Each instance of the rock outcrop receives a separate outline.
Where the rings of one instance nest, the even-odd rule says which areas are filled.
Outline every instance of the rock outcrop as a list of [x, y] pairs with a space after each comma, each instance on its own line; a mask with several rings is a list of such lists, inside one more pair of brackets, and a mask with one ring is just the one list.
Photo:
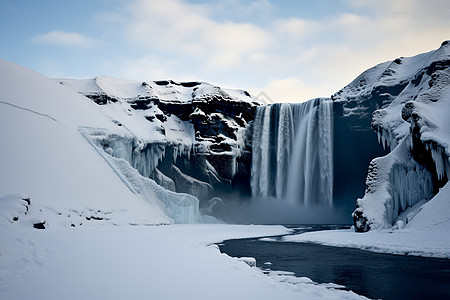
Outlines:
[[450, 136], [448, 118], [450, 103], [450, 47], [448, 42], [444, 42], [438, 50], [408, 58], [399, 58], [391, 62], [386, 62], [366, 71], [334, 97], [337, 101], [341, 101], [344, 112], [361, 114], [366, 113], [364, 103], [369, 102], [378, 107], [372, 114], [371, 126], [378, 136], [379, 141], [391, 151], [388, 155], [373, 160], [370, 165], [366, 183], [365, 196], [357, 200], [356, 209], [353, 214], [355, 230], [364, 232], [372, 228], [388, 228], [400, 221], [404, 224], [411, 220], [418, 211], [417, 206], [433, 198], [448, 181], [450, 172], [449, 157]]
[[106, 77], [98, 77], [85, 80], [59, 79], [60, 84], [67, 86], [87, 97], [102, 107], [105, 112], [118, 126], [122, 126], [130, 132], [130, 137], [126, 138], [112, 135], [95, 133], [90, 137], [113, 157], [125, 159], [143, 175], [152, 179], [165, 188], [174, 191], [193, 195], [200, 199], [202, 204], [207, 205], [210, 198], [221, 197], [231, 192], [246, 195], [250, 194], [251, 132], [250, 123], [254, 118], [256, 107], [261, 104], [247, 92], [238, 90], [228, 90], [202, 82], [176, 82], [171, 80], [144, 82], [122, 80]]

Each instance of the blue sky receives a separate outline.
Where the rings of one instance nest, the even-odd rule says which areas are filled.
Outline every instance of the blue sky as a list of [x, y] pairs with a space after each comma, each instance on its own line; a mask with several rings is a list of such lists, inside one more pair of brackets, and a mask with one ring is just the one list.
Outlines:
[[344, 86], [364, 70], [378, 63], [401, 56], [410, 56], [438, 48], [442, 41], [450, 39], [450, 1], [444, 0], [315, 0], [278, 0], [211, 0], [90, 0], [64, 1], [0, 0], [0, 57], [35, 70], [49, 77], [85, 78], [101, 75], [140, 80], [172, 79], [177, 80], [200, 80], [226, 87], [247, 89], [254, 94], [263, 91], [276, 101], [303, 101], [314, 97], [329, 96]]

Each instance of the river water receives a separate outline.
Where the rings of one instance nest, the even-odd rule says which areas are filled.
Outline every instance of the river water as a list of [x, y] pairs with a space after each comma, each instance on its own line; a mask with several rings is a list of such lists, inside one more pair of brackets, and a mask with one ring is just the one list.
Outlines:
[[[265, 270], [289, 271], [300, 277], [307, 277], [318, 283], [333, 283], [342, 285], [358, 294], [371, 298], [378, 299], [450, 299], [450, 260], [386, 254], [377, 253], [349, 248], [331, 247], [308, 243], [283, 242], [280, 237], [270, 237], [277, 241], [260, 240], [259, 238], [234, 240], [228, 240], [219, 245], [221, 252], [234, 257], [254, 257], [259, 268]], [[337, 225], [306, 225], [304, 226], [291, 226], [294, 230], [293, 234], [312, 231], [341, 228]]]

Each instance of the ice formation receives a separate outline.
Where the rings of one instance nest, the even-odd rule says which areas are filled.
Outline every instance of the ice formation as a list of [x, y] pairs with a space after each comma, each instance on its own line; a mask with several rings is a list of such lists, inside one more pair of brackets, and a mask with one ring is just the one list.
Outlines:
[[253, 196], [272, 196], [289, 201], [296, 204], [308, 205], [319, 204], [332, 205], [333, 177], [332, 117], [333, 111], [332, 107], [333, 103], [327, 99], [314, 99], [308, 102], [297, 104], [275, 104], [258, 108], [255, 117], [252, 149], [253, 153], [251, 182]]
[[357, 207], [353, 214], [356, 231], [365, 231], [371, 228], [389, 228], [401, 221], [400, 224], [405, 223], [401, 217], [402, 212], [410, 208], [416, 211], [421, 211], [417, 206], [433, 199], [439, 191], [448, 181], [450, 169], [448, 146], [450, 142], [448, 111], [450, 100], [450, 48], [448, 42], [444, 42], [439, 49], [412, 57], [402, 58], [373, 67], [361, 75], [334, 97], [336, 101], [346, 101], [347, 105], [358, 105], [364, 101], [374, 101], [377, 107], [373, 114], [372, 127], [377, 133], [379, 141], [391, 151], [388, 155], [372, 161], [367, 178], [367, 189], [363, 198], [357, 200]]
[[390, 195], [390, 201], [386, 204], [387, 220], [392, 224], [396, 223], [397, 218], [402, 212], [423, 200], [428, 200], [432, 198], [433, 194], [433, 185], [431, 173], [415, 161], [410, 161], [409, 163], [403, 164], [394, 164], [390, 172], [389, 177], [390, 189], [388, 190]]
[[249, 93], [239, 90], [227, 90], [202, 82], [177, 82], [170, 80], [145, 82], [124, 80], [102, 76], [84, 80], [58, 79], [58, 85], [71, 89], [91, 99], [120, 128], [130, 134], [102, 136], [97, 144], [113, 157], [124, 159], [144, 176], [152, 179], [166, 188], [175, 191], [188, 193], [200, 198], [201, 203], [218, 195], [219, 191], [231, 190], [233, 185], [233, 192], [248, 194], [250, 184], [243, 178], [250, 170], [250, 143], [247, 142], [249, 124], [253, 119], [258, 102]]
[[445, 149], [435, 143], [431, 142], [425, 144], [427, 149], [427, 150], [431, 152], [431, 155], [435, 165], [437, 175], [439, 180], [446, 178], [448, 179], [450, 176], [450, 167], [449, 156], [445, 153]]
[[398, 142], [395, 136], [391, 132], [387, 130], [383, 130], [380, 128], [376, 131], [377, 135], [378, 141], [382, 145], [385, 150], [386, 148], [391, 150], [395, 148], [398, 144]]
[[[160, 144], [144, 144], [133, 137], [126, 137], [115, 135], [109, 135], [101, 129], [91, 128], [79, 128], [80, 132], [104, 159], [129, 189], [133, 194], [139, 194], [148, 202], [153, 205], [158, 205], [164, 213], [176, 223], [197, 223], [201, 221], [201, 217], [199, 211], [199, 200], [195, 196], [187, 194], [173, 192], [164, 187], [164, 184], [158, 184], [151, 178], [157, 176], [161, 176], [161, 174], [156, 168], [158, 162], [164, 154], [165, 146]], [[170, 182], [171, 178], [164, 178], [166, 182]]]
[[404, 211], [422, 201], [429, 201], [433, 196], [433, 183], [432, 174], [424, 167], [415, 161], [409, 151], [408, 138], [404, 138], [396, 148], [389, 154], [383, 157], [374, 159], [371, 163], [366, 183], [367, 187], [366, 192], [363, 198], [357, 200], [357, 208], [354, 213], [354, 217], [363, 214], [370, 228], [388, 228], [395, 224], [400, 214]]

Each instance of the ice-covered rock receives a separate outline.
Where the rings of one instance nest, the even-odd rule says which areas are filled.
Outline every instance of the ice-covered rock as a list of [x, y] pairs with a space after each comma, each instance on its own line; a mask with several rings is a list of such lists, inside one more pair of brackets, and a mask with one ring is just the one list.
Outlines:
[[393, 61], [381, 64], [365, 72], [339, 93], [334, 96], [335, 101], [342, 102], [344, 109], [350, 105], [360, 108], [364, 101], [377, 100], [378, 109], [373, 112], [372, 127], [377, 133], [380, 142], [392, 152], [388, 155], [372, 161], [367, 178], [367, 187], [365, 196], [357, 201], [357, 208], [353, 214], [356, 231], [366, 231], [370, 228], [386, 228], [394, 225], [402, 211], [424, 201], [431, 200], [448, 181], [450, 172], [449, 155], [450, 135], [448, 114], [450, 106], [450, 45], [445, 41], [438, 50], [408, 58], [400, 58]]
[[355, 230], [363, 232], [370, 229], [383, 228], [388, 228], [394, 225], [402, 212], [422, 201], [426, 201], [431, 199], [433, 195], [433, 185], [432, 174], [423, 166], [414, 160], [409, 150], [408, 139], [404, 138], [396, 148], [391, 153], [386, 156], [374, 159], [369, 167], [369, 171], [366, 182], [367, 186], [365, 194], [363, 198], [357, 200], [357, 207], [353, 214]]

